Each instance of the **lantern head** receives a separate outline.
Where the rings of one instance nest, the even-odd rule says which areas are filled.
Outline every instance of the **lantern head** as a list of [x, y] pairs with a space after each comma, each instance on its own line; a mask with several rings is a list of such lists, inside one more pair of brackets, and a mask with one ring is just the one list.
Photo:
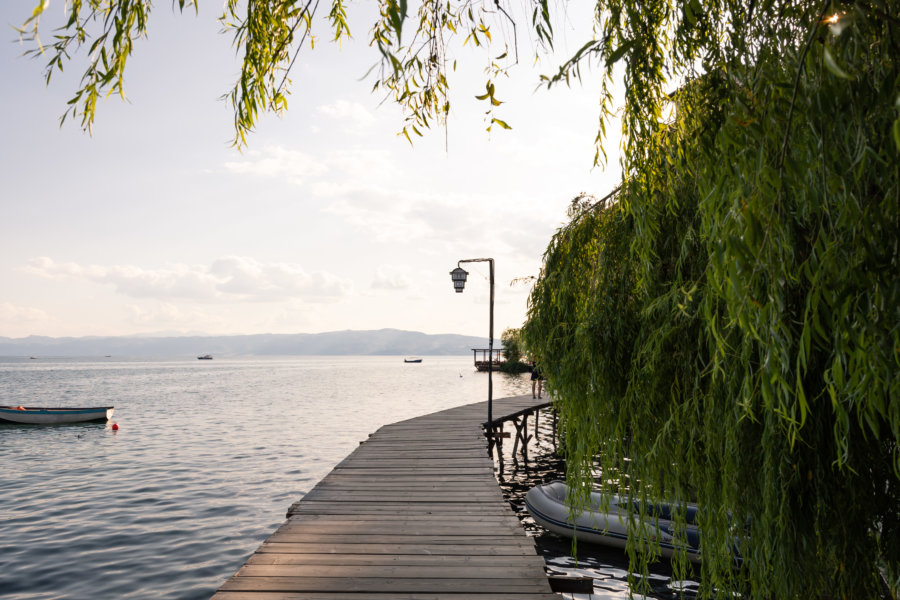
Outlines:
[[466, 280], [469, 273], [460, 267], [456, 267], [453, 271], [450, 272], [454, 286], [455, 291], [458, 293], [462, 293], [464, 289]]

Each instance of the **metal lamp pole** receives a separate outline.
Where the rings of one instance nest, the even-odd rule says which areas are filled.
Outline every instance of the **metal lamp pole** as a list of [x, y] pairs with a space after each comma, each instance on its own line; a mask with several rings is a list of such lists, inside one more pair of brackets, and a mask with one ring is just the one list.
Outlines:
[[459, 266], [463, 263], [480, 262], [488, 262], [490, 266], [490, 285], [489, 330], [489, 349], [488, 372], [489, 376], [488, 387], [488, 422], [489, 452], [493, 442], [492, 396], [493, 349], [494, 294], [494, 258], [480, 258], [476, 259], [468, 259], [458, 261], [458, 266], [450, 273], [453, 280], [455, 291], [462, 294], [464, 288], [468, 273]]

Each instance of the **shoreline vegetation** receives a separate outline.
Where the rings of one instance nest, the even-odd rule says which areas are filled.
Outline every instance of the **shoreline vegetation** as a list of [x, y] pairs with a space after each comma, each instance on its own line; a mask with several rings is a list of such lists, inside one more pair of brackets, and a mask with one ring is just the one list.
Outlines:
[[516, 375], [515, 374], [529, 373], [533, 370], [530, 365], [520, 361], [513, 362], [507, 360], [500, 363], [499, 370], [504, 373]]
[[500, 362], [499, 371], [509, 374], [514, 374], [529, 373], [533, 370], [531, 364], [522, 360], [524, 357], [524, 348], [521, 336], [521, 330], [517, 328], [507, 328], [502, 332], [500, 340], [503, 348], [502, 355], [505, 360]]

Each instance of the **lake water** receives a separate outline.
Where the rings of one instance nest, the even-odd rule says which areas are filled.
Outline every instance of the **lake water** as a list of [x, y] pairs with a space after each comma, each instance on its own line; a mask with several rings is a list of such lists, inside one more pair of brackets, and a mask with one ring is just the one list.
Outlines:
[[[115, 405], [116, 432], [107, 423], [45, 427], [0, 424], [0, 597], [11, 599], [92, 599], [154, 598], [207, 599], [285, 519], [286, 508], [299, 499], [371, 433], [384, 424], [486, 399], [487, 376], [473, 371], [472, 357], [425, 357], [422, 364], [404, 364], [401, 357], [294, 357], [284, 358], [143, 361], [52, 359], [0, 359], [0, 404], [62, 406]], [[494, 379], [495, 398], [524, 393], [530, 382], [497, 374]]]
[[[0, 424], [0, 598], [12, 600], [57, 599], [207, 599], [284, 520], [286, 511], [371, 433], [386, 424], [487, 398], [487, 375], [473, 372], [472, 357], [426, 357], [422, 364], [404, 364], [401, 357], [292, 357], [199, 360], [193, 359], [150, 361], [0, 358], [0, 404], [62, 406], [115, 405], [116, 432], [107, 423], [41, 427]], [[562, 572], [595, 577], [594, 594], [568, 597], [619, 600], [628, 599], [627, 564], [621, 552], [581, 545], [578, 565], [569, 555], [569, 543], [542, 531], [524, 513], [523, 496], [529, 487], [561, 476], [562, 462], [553, 456], [551, 420], [543, 418], [540, 439], [530, 442], [532, 460], [526, 463], [506, 457], [504, 473], [498, 476], [502, 489], [550, 566]], [[494, 397], [530, 393], [530, 379], [494, 374]], [[664, 569], [650, 575], [655, 598], [673, 598], [676, 586]]]

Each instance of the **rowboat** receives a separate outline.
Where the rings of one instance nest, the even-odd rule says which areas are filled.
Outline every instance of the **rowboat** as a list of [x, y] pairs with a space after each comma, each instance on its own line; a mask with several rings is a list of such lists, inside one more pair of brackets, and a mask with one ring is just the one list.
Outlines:
[[0, 406], [0, 421], [5, 421], [26, 424], [63, 424], [96, 421], [106, 421], [111, 419], [114, 411], [114, 407], [60, 408]]
[[212, 360], [213, 358], [213, 356], [209, 354], [204, 354], [206, 355], [201, 355], [196, 358], [199, 360]]
[[[630, 501], [626, 498], [612, 494], [604, 495], [593, 491], [587, 508], [576, 514], [573, 520], [565, 503], [567, 491], [565, 483], [561, 481], [554, 481], [548, 484], [537, 486], [528, 491], [525, 500], [526, 507], [536, 522], [546, 529], [566, 538], [577, 537], [578, 543], [585, 542], [625, 549], [627, 540], [628, 505]], [[636, 531], [650, 542], [658, 543], [661, 555], [670, 559], [681, 548], [692, 562], [700, 562], [699, 536], [696, 525], [697, 507], [689, 504], [679, 505], [659, 503], [648, 507], [649, 520], [639, 525]], [[682, 512], [686, 523], [685, 530], [680, 536], [675, 536], [674, 520], [676, 511]]]
[[406, 357], [408, 358], [404, 358], [404, 363], [420, 363], [422, 362], [422, 358], [414, 357]]

